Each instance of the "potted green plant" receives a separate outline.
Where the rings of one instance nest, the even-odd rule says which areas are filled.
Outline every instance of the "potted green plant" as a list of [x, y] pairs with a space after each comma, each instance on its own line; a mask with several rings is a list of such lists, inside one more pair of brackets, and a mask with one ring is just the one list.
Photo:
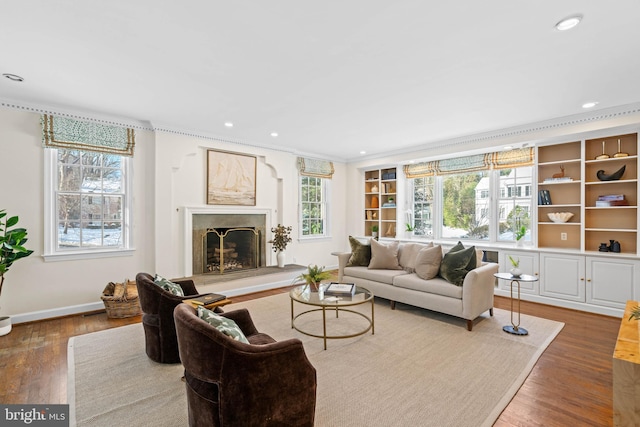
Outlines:
[[[34, 252], [25, 248], [24, 245], [27, 241], [27, 230], [24, 228], [15, 227], [19, 221], [19, 216], [8, 217], [4, 209], [0, 211], [0, 296], [5, 280], [5, 275], [14, 262], [30, 255]], [[11, 330], [11, 318], [3, 315], [0, 319], [0, 335], [7, 335]]]
[[320, 267], [317, 265], [309, 265], [306, 273], [301, 273], [296, 279], [299, 280], [304, 280], [305, 284], [310, 287], [312, 291], [317, 291], [322, 280], [330, 279], [331, 273], [327, 271], [324, 271], [324, 266]]
[[277, 227], [270, 228], [273, 234], [273, 239], [268, 242], [272, 244], [272, 248], [277, 255], [276, 256], [278, 264], [278, 267], [283, 268], [285, 265], [285, 251], [288, 243], [292, 241], [290, 234], [292, 230], [292, 226], [284, 226], [278, 223]]
[[373, 225], [371, 228], [373, 238], [377, 238], [378, 236], [379, 226], [377, 225]]
[[409, 238], [413, 236], [414, 232], [414, 227], [411, 223], [407, 223], [405, 224], [406, 228], [406, 233]]
[[519, 267], [519, 262], [520, 262], [519, 258], [515, 259], [510, 255], [508, 255], [508, 257], [512, 266], [511, 270], [510, 268], [510, 274], [511, 272], [512, 276], [517, 278], [521, 276], [522, 272], [520, 268]]

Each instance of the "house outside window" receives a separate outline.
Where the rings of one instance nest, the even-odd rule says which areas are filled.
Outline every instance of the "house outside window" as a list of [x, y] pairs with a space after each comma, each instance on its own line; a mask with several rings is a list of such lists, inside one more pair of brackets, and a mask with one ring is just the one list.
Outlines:
[[530, 214], [532, 207], [532, 202], [531, 193], [533, 168], [529, 166], [509, 169], [504, 169], [500, 171], [499, 184], [501, 188], [507, 188], [506, 196], [500, 196], [498, 203], [499, 203], [500, 219], [498, 226], [498, 241], [502, 242], [507, 241], [515, 241], [515, 233], [516, 229], [523, 225], [527, 228], [527, 232], [524, 238], [525, 241], [531, 241], [531, 218]]

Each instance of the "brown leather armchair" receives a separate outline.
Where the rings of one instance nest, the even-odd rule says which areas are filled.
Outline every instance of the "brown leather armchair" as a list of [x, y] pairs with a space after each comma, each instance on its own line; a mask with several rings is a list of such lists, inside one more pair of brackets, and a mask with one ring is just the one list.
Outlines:
[[307, 358], [301, 340], [291, 339], [277, 342], [268, 335], [258, 332], [247, 310], [241, 309], [223, 313], [225, 317], [234, 320], [248, 339], [249, 345], [232, 339], [198, 317], [194, 308], [188, 304], [179, 304], [174, 312], [178, 343], [185, 372], [188, 405], [189, 423], [190, 427], [221, 426], [227, 427], [268, 426], [313, 426], [315, 414], [316, 392], [316, 371]]
[[136, 282], [142, 313], [142, 321], [145, 333], [145, 341], [146, 353], [150, 359], [160, 363], [180, 363], [173, 313], [174, 308], [186, 299], [200, 296], [192, 280], [173, 281], [181, 286], [184, 292], [184, 297], [174, 295], [155, 284], [153, 275], [139, 272], [136, 276]]

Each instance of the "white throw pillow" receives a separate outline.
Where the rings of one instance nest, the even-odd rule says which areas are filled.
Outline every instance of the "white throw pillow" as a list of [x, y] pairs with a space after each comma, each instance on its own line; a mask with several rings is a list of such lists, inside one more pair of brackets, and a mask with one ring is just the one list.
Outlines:
[[412, 273], [415, 271], [416, 262], [416, 258], [421, 249], [429, 247], [433, 247], [433, 242], [429, 242], [428, 244], [416, 243], [404, 243], [399, 246], [398, 254], [398, 258], [400, 266], [407, 272]]
[[416, 258], [415, 273], [421, 278], [427, 280], [435, 278], [438, 274], [443, 255], [442, 252], [442, 248], [439, 244], [435, 246], [424, 248], [420, 250]]
[[369, 269], [393, 269], [398, 270], [402, 269], [398, 261], [398, 249], [399, 241], [392, 241], [387, 244], [381, 243], [374, 239], [371, 239], [371, 260], [368, 266]]

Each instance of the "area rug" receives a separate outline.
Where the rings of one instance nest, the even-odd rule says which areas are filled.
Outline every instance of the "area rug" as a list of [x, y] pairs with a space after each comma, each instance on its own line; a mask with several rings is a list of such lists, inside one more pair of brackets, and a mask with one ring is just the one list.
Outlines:
[[[516, 336], [502, 332], [502, 326], [510, 324], [510, 312], [496, 309], [493, 317], [485, 315], [476, 321], [472, 332], [467, 331], [464, 320], [400, 304], [392, 311], [385, 299], [375, 302], [375, 331], [354, 338], [330, 340], [325, 351], [321, 339], [306, 336], [291, 328], [290, 300], [287, 293], [226, 306], [225, 311], [248, 307], [258, 329], [280, 340], [295, 337], [302, 340], [311, 363], [316, 367], [318, 380], [316, 418], [316, 426], [491, 426], [523, 383], [540, 356], [563, 327], [563, 323], [522, 315], [521, 325], [530, 331], [528, 336]], [[181, 365], [163, 365], [152, 362], [145, 356], [142, 324], [137, 324], [70, 338], [69, 344], [69, 381], [68, 388], [72, 425], [85, 426], [149, 426], [188, 426], [184, 383], [180, 381], [183, 371]], [[327, 317], [329, 334], [350, 333], [367, 326], [363, 317], [343, 312], [338, 319], [331, 312]], [[321, 329], [320, 312], [314, 312], [298, 318], [296, 326], [316, 334]], [[356, 308], [370, 315], [371, 305], [367, 304]], [[294, 307], [296, 315], [306, 307], [296, 303]]]

